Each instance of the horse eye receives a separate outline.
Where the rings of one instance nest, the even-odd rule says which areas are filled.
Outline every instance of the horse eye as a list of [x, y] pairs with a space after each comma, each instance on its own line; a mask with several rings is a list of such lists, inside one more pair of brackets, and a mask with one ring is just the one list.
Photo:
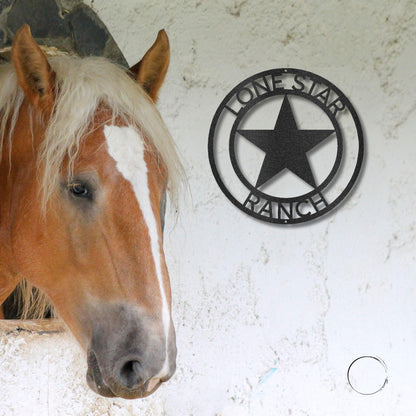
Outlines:
[[74, 196], [83, 198], [90, 197], [91, 193], [87, 186], [81, 183], [77, 182], [76, 183], [72, 183], [67, 186], [69, 190]]

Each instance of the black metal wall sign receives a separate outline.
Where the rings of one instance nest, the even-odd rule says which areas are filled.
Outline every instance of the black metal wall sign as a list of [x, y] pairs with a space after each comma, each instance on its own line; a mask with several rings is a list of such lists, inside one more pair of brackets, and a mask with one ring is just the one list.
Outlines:
[[351, 190], [359, 175], [364, 153], [363, 133], [358, 117], [350, 102], [340, 90], [324, 78], [306, 71], [286, 68], [269, 70], [250, 77], [236, 86], [224, 99], [215, 113], [209, 133], [209, 158], [213, 174], [222, 191], [234, 205], [251, 216], [269, 222], [283, 224], [293, 224], [312, 220], [329, 212], [341, 202]]

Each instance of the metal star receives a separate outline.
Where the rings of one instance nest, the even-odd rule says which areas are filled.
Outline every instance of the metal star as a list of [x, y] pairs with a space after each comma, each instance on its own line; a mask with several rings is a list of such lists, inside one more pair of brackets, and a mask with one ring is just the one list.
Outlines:
[[334, 130], [302, 130], [298, 129], [288, 97], [285, 95], [274, 129], [275, 130], [237, 130], [237, 132], [266, 153], [255, 187], [258, 188], [286, 168], [303, 180], [313, 188], [317, 187], [315, 179], [307, 156], [307, 152], [331, 136]]

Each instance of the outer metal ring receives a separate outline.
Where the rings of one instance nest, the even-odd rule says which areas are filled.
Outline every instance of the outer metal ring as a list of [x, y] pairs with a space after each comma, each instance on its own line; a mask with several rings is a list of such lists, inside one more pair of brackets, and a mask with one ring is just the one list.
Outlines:
[[[375, 356], [365, 355], [355, 359], [350, 365], [348, 368], [347, 373], [347, 380], [350, 387], [356, 392], [362, 395], [373, 395], [379, 392], [387, 385], [388, 381], [388, 369], [386, 363], [380, 358]], [[376, 361], [383, 367], [385, 375], [385, 378], [383, 384], [376, 390], [372, 392], [364, 393], [358, 390], [354, 386], [350, 378], [350, 371], [354, 364], [358, 362], [358, 361], [362, 359], [366, 359], [366, 358], [375, 360]]]

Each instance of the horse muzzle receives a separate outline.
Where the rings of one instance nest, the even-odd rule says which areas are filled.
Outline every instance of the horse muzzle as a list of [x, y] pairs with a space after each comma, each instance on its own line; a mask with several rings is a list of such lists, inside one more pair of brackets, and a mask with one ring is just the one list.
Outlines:
[[153, 393], [164, 382], [171, 378], [176, 368], [176, 347], [173, 326], [169, 330], [168, 341], [154, 318], [140, 317], [136, 311], [129, 308], [121, 307], [114, 316], [112, 322], [110, 317], [104, 325], [101, 315], [100, 322], [96, 323], [91, 342], [87, 354], [88, 369], [86, 378], [90, 388], [97, 393], [105, 397], [119, 397], [127, 399], [143, 398]]
[[142, 377], [144, 372], [139, 361], [133, 360], [129, 360], [121, 364], [119, 372], [109, 377], [110, 382], [104, 379], [101, 370], [94, 352], [91, 349], [88, 353], [88, 360], [87, 383], [92, 390], [104, 397], [121, 397], [127, 399], [143, 398], [149, 396], [158, 389], [161, 384], [171, 378], [174, 371], [162, 378], [158, 376], [146, 379], [146, 376]]

